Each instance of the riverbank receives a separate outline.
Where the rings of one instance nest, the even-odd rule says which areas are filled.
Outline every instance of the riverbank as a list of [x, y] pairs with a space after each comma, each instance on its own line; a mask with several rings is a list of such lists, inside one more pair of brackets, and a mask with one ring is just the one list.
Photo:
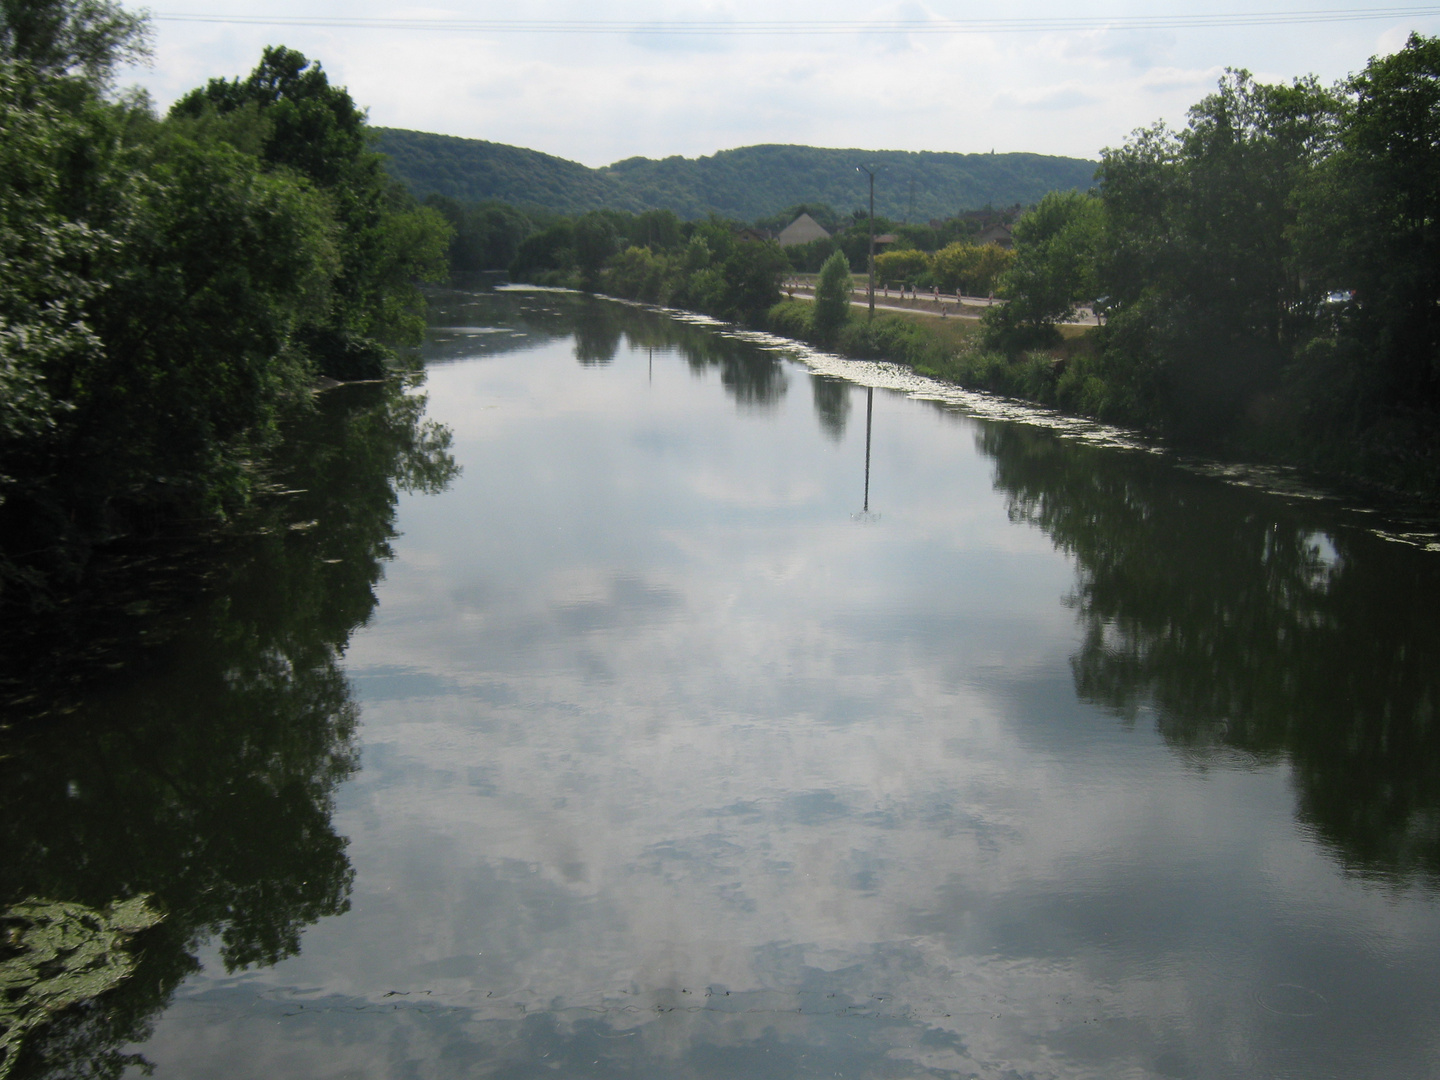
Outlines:
[[[877, 311], [910, 312], [931, 317], [956, 318], [978, 321], [989, 308], [1003, 305], [1005, 301], [991, 297], [939, 294], [933, 292], [905, 293], [898, 289], [883, 286], [875, 292], [875, 307]], [[804, 301], [814, 301], [814, 274], [790, 279], [781, 287], [787, 298]], [[1080, 308], [1075, 319], [1062, 326], [1091, 327], [1099, 325], [1099, 319], [1090, 308]], [[850, 306], [869, 309], [869, 297], [865, 285], [861, 283], [852, 288]]]
[[1253, 402], [1242, 423], [1219, 435], [1203, 431], [1172, 432], [1156, 428], [1112, 405], [1126, 390], [1110, 369], [1096, 327], [1073, 323], [1058, 325], [1061, 340], [1053, 347], [1012, 356], [986, 347], [979, 318], [938, 317], [926, 312], [878, 309], [874, 320], [852, 316], [831, 342], [820, 341], [812, 322], [813, 301], [797, 299], [780, 300], [766, 315], [765, 329], [853, 359], [885, 361], [906, 366], [918, 374], [969, 389], [1010, 397], [1077, 417], [1128, 427], [1180, 453], [1200, 455], [1212, 460], [1292, 470], [1310, 484], [1430, 530], [1440, 512], [1440, 487], [1428, 463], [1433, 440], [1402, 438], [1403, 433], [1385, 433], [1366, 439], [1344, 433], [1318, 434], [1307, 429], [1302, 411], [1277, 394]]
[[[813, 322], [813, 300], [784, 299], [766, 313], [767, 330], [813, 344], [853, 359], [880, 360], [902, 364], [922, 375], [947, 381], [962, 387], [1019, 398], [1048, 407], [1066, 408], [1063, 402], [1073, 396], [1065, 384], [1066, 373], [1076, 358], [1090, 351], [1089, 327], [1073, 323], [1061, 327], [1062, 342], [1054, 349], [1032, 352], [1015, 359], [984, 346], [979, 318], [939, 317], [930, 312], [877, 308], [875, 319], [851, 318], [832, 341], [821, 341]], [[851, 301], [863, 309], [867, 301]], [[1084, 416], [1080, 409], [1064, 409]]]

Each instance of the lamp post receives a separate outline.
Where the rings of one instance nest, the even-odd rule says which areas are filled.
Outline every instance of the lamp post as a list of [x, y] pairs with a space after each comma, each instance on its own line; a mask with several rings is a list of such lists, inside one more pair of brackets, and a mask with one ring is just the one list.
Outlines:
[[869, 229], [868, 282], [867, 290], [868, 298], [868, 318], [873, 321], [875, 306], [874, 288], [875, 268], [874, 200], [875, 175], [872, 170], [863, 166], [857, 166], [857, 170], [866, 173], [869, 178]]

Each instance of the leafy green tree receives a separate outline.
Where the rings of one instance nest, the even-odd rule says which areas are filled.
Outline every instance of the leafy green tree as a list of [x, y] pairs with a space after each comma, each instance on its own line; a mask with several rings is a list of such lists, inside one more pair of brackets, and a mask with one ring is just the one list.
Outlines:
[[186, 99], [161, 123], [141, 98], [108, 100], [104, 78], [143, 43], [143, 25], [102, 2], [5, 6], [0, 63], [0, 512], [0, 603], [44, 604], [49, 586], [78, 577], [95, 545], [171, 520], [213, 518], [241, 507], [287, 410], [305, 407], [317, 356], [332, 375], [380, 375], [387, 352], [377, 341], [412, 337], [422, 323], [414, 279], [442, 268], [446, 228], [440, 215], [416, 208], [381, 172], [354, 103], [297, 53], [272, 49], [248, 82], [218, 82]]
[[7, 392], [0, 423], [0, 551], [35, 553], [27, 570], [0, 558], [0, 579], [55, 578], [83, 564], [85, 544], [160, 516], [209, 514], [243, 499], [252, 475], [243, 462], [265, 446], [287, 404], [300, 401], [309, 366], [290, 343], [298, 325], [325, 305], [336, 264], [333, 224], [325, 198], [294, 176], [265, 173], [257, 159], [215, 140], [199, 141], [159, 124], [140, 106], [108, 103], [73, 79], [39, 77], [29, 67], [0, 66], [0, 152], [7, 166], [0, 177], [0, 250], [8, 271], [0, 297], [0, 338], [6, 343], [0, 373]]
[[985, 316], [987, 338], [992, 345], [1010, 350], [1056, 343], [1060, 337], [1055, 324], [1074, 318], [1077, 302], [1095, 299], [1098, 284], [1096, 270], [1103, 243], [1104, 207], [1098, 198], [1079, 192], [1051, 193], [1016, 223], [1013, 263], [1001, 279], [1001, 292], [1008, 302], [1002, 307], [987, 309]]
[[628, 234], [631, 243], [655, 251], [672, 251], [681, 247], [684, 241], [682, 222], [672, 210], [647, 210], [635, 217]]
[[619, 241], [615, 227], [605, 215], [593, 211], [580, 217], [574, 224], [574, 248], [576, 263], [583, 283], [587, 289], [593, 289], [598, 282], [601, 268], [617, 251]]
[[573, 274], [576, 268], [574, 223], [566, 217], [534, 233], [522, 240], [509, 267], [510, 275], [513, 279], [535, 281], [539, 275], [549, 272]]
[[804, 273], [816, 273], [833, 253], [840, 250], [836, 240], [831, 237], [818, 239], [805, 244], [796, 244], [784, 249], [792, 268], [796, 271]]
[[790, 265], [779, 245], [771, 241], [749, 241], [734, 244], [722, 267], [725, 284], [725, 295], [721, 314], [725, 317], [742, 321], [754, 321], [780, 300], [780, 283]]
[[1353, 291], [1357, 302], [1348, 314], [1342, 337], [1353, 346], [1347, 357], [1360, 380], [1346, 389], [1367, 398], [1369, 410], [1395, 408], [1440, 409], [1440, 39], [1412, 35], [1403, 49], [1387, 57], [1376, 58], [1346, 84], [1338, 145], [1303, 195], [1299, 234], [1303, 265], [1318, 289]]
[[932, 260], [925, 252], [913, 249], [884, 251], [876, 257], [876, 267], [877, 283], [906, 284], [915, 284], [930, 276], [932, 269]]
[[1125, 147], [1104, 152], [1100, 174], [1107, 235], [1097, 288], [1107, 295], [1111, 317], [1102, 337], [1108, 350], [1134, 367], [1149, 370], [1161, 415], [1131, 418], [1161, 423], [1177, 433], [1213, 435], [1230, 427], [1256, 395], [1274, 389], [1290, 348], [1312, 327], [1314, 286], [1302, 278], [1294, 256], [1295, 195], [1325, 152], [1335, 127], [1336, 99], [1309, 77], [1286, 85], [1258, 84], [1244, 71], [1224, 77], [1217, 91], [1193, 107], [1186, 130], [1175, 133], [1161, 125], [1139, 132]]
[[0, 63], [23, 63], [41, 77], [77, 76], [95, 86], [107, 85], [116, 67], [148, 58], [150, 52], [148, 25], [143, 15], [130, 12], [111, 0], [0, 0]]
[[[943, 253], [953, 251], [958, 247], [961, 253], [958, 263], [955, 286], [972, 295], [987, 295], [996, 291], [1004, 274], [1010, 269], [1016, 258], [1016, 252], [994, 243], [978, 244], [966, 241], [951, 243], [935, 255], [937, 272], [947, 264]], [[945, 289], [945, 283], [941, 281], [941, 287]]]
[[608, 294], [650, 303], [667, 304], [677, 287], [677, 274], [672, 256], [656, 254], [648, 247], [631, 246], [614, 258], [601, 275], [601, 289]]
[[256, 116], [260, 122], [259, 157], [271, 169], [300, 174], [325, 193], [338, 223], [339, 269], [333, 280], [328, 310], [310, 323], [302, 337], [324, 367], [339, 368], [345, 376], [368, 372], [348, 370], [358, 356], [375, 355], [364, 339], [397, 344], [414, 344], [423, 330], [423, 302], [412, 283], [443, 278], [450, 231], [445, 219], [434, 210], [418, 206], [385, 175], [382, 156], [370, 150], [364, 115], [345, 90], [331, 85], [322, 67], [293, 49], [272, 47], [265, 49], [260, 63], [246, 79], [216, 79], [176, 101], [170, 116], [203, 123], [211, 115], [235, 119], [243, 131], [253, 130]]
[[852, 283], [848, 262], [843, 252], [836, 252], [823, 265], [816, 285], [813, 317], [816, 334], [823, 343], [832, 342], [849, 318]]

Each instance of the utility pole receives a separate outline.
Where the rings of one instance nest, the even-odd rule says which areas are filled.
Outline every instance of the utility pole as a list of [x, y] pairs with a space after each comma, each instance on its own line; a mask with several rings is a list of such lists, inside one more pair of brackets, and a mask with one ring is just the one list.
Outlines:
[[874, 288], [875, 272], [874, 196], [875, 175], [873, 171], [863, 166], [857, 166], [857, 171], [865, 172], [869, 178], [869, 243], [868, 268], [868, 318], [873, 321], [875, 308]]

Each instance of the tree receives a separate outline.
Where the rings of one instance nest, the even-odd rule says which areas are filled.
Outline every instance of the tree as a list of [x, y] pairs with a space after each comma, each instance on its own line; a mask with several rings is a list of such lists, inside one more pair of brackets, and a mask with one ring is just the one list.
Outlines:
[[992, 292], [1001, 273], [1008, 268], [1013, 258], [1011, 252], [994, 244], [979, 245], [971, 241], [955, 241], [945, 246], [932, 257], [932, 273], [935, 283], [946, 292], [960, 290], [971, 295], [982, 295]]
[[414, 344], [423, 331], [423, 303], [412, 282], [443, 278], [450, 230], [443, 216], [430, 208], [420, 207], [385, 175], [382, 157], [370, 149], [365, 117], [346, 90], [331, 85], [321, 66], [291, 48], [266, 47], [258, 67], [245, 79], [216, 79], [176, 101], [170, 117], [203, 125], [216, 116], [228, 121], [219, 129], [234, 138], [256, 139], [260, 158], [270, 169], [298, 173], [326, 193], [338, 223], [339, 270], [333, 282], [328, 310], [308, 324], [301, 336], [323, 367], [344, 378], [381, 372], [354, 370], [356, 362], [377, 352], [365, 339], [392, 344]]
[[602, 274], [601, 288], [608, 294], [649, 303], [666, 304], [675, 285], [672, 257], [663, 254], [657, 255], [648, 247], [631, 246], [614, 258]]
[[601, 268], [617, 252], [619, 240], [613, 224], [605, 215], [597, 211], [592, 211], [578, 218], [574, 226], [574, 252], [582, 283], [588, 289], [593, 289], [598, 282]]
[[1347, 83], [1337, 148], [1304, 193], [1298, 231], [1303, 264], [1318, 289], [1352, 289], [1358, 301], [1346, 322], [1344, 338], [1354, 343], [1356, 360], [1366, 369], [1366, 390], [1380, 407], [1440, 408], [1440, 39], [1412, 35], [1402, 51], [1373, 60]]
[[852, 283], [848, 262], [842, 252], [835, 252], [822, 266], [816, 287], [814, 306], [814, 324], [817, 336], [824, 343], [831, 343], [849, 317]]
[[414, 279], [443, 266], [445, 222], [432, 211], [417, 209], [386, 179], [366, 145], [362, 114], [298, 54], [273, 49], [249, 83], [217, 83], [159, 122], [142, 99], [107, 100], [102, 77], [134, 47], [134, 28], [102, 3], [24, 7], [26, 17], [51, 18], [48, 55], [32, 25], [21, 34], [15, 8], [5, 8], [5, 48], [25, 55], [0, 59], [0, 435], [0, 600], [47, 604], [50, 587], [78, 578], [95, 545], [173, 520], [217, 519], [245, 504], [283, 415], [306, 404], [317, 357], [330, 374], [378, 376], [387, 352], [373, 339], [403, 340], [423, 325]]
[[1107, 238], [1098, 270], [1098, 289], [1108, 296], [1111, 315], [1102, 335], [1109, 353], [1138, 369], [1149, 369], [1164, 416], [1155, 417], [1173, 430], [1210, 437], [1229, 428], [1256, 396], [1274, 390], [1289, 352], [1312, 329], [1316, 285], [1302, 278], [1293, 252], [1297, 194], [1329, 147], [1335, 129], [1336, 99], [1310, 78], [1274, 85], [1256, 83], [1246, 71], [1231, 71], [1215, 92], [1192, 108], [1186, 129], [1178, 134], [1160, 125], [1139, 132], [1121, 149], [1104, 151], [1100, 175]]
[[681, 247], [684, 241], [681, 222], [672, 210], [659, 209], [646, 211], [636, 216], [631, 228], [629, 238], [632, 244], [649, 248], [654, 252], [672, 251]]
[[94, 86], [107, 85], [117, 65], [147, 59], [150, 53], [148, 24], [144, 15], [129, 12], [111, 0], [0, 0], [0, 62], [23, 62], [41, 77], [77, 76]]
[[159, 124], [139, 105], [111, 104], [65, 77], [43, 78], [27, 67], [0, 66], [0, 254], [7, 268], [0, 303], [5, 405], [0, 410], [0, 544], [6, 552], [35, 552], [26, 572], [0, 558], [0, 577], [60, 577], [82, 564], [87, 543], [132, 529], [136, 521], [211, 513], [242, 501], [252, 479], [242, 462], [266, 446], [284, 409], [302, 399], [310, 368], [291, 344], [296, 327], [325, 306], [336, 263], [333, 224], [325, 198], [292, 175], [266, 174], [257, 160], [221, 142], [198, 140]]
[[549, 226], [529, 235], [520, 243], [508, 269], [512, 279], [535, 281], [538, 275], [554, 271], [569, 273], [575, 269], [575, 231], [573, 221], [563, 218]]
[[1099, 199], [1080, 192], [1052, 192], [1016, 223], [1013, 262], [1001, 279], [1001, 292], [1008, 302], [1002, 307], [986, 310], [986, 334], [994, 344], [1011, 349], [1050, 344], [1059, 339], [1056, 324], [1074, 317], [1076, 302], [1095, 299], [1097, 285], [1096, 270], [1103, 233], [1103, 206]]
[[788, 260], [779, 245], [772, 241], [749, 241], [734, 244], [722, 267], [726, 287], [724, 308], [719, 314], [742, 321], [754, 320], [780, 300], [780, 283], [789, 266]]
[[929, 276], [932, 268], [931, 259], [925, 252], [912, 249], [886, 251], [876, 257], [876, 272], [879, 283], [894, 283], [915, 284], [923, 277]]

